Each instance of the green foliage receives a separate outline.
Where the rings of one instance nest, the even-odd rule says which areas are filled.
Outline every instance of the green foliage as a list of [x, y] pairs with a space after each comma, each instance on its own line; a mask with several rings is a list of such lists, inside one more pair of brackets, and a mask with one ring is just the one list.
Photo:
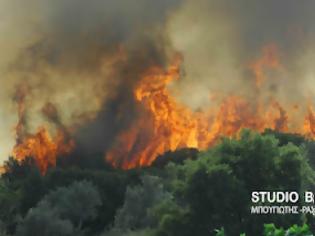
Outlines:
[[294, 225], [289, 228], [286, 233], [286, 236], [312, 236], [313, 234], [311, 233], [309, 228], [308, 225], [304, 224], [304, 225], [300, 227], [301, 226]]
[[3, 222], [1, 220], [0, 222], [0, 236], [8, 236], [7, 231], [6, 233], [6, 228]]
[[115, 228], [108, 232], [106, 232], [101, 236], [154, 236], [154, 231], [153, 231], [150, 229], [132, 230], [125, 230], [117, 229]]
[[13, 190], [8, 187], [4, 182], [3, 179], [0, 179], [0, 215], [1, 227], [2, 231], [5, 231], [5, 228], [13, 230], [15, 225], [17, 222], [17, 217], [16, 217], [19, 212], [19, 205], [21, 197], [20, 191], [18, 190]]
[[91, 234], [94, 233], [98, 233], [103, 231], [104, 227], [113, 223], [116, 212], [123, 204], [127, 185], [132, 185], [139, 182], [138, 178], [138, 174], [134, 172], [127, 172], [118, 170], [113, 172], [114, 171], [83, 170], [75, 168], [69, 169], [54, 169], [47, 173], [45, 177], [45, 181], [46, 185], [49, 189], [53, 189], [64, 186], [67, 186], [76, 181], [88, 180], [96, 186], [99, 192], [102, 204], [97, 210], [97, 216], [96, 218], [85, 223], [84, 226], [89, 229]]
[[[279, 141], [272, 135], [262, 135], [245, 129], [238, 139], [224, 138], [218, 146], [200, 154], [199, 159], [192, 161], [188, 159], [183, 166], [171, 164], [167, 168], [170, 178], [169, 186], [178, 204], [189, 210], [183, 215], [167, 215], [169, 219], [178, 219], [168, 223], [168, 233], [163, 235], [177, 235], [177, 229], [181, 228], [185, 232], [181, 235], [206, 235], [223, 226], [228, 235], [232, 235], [236, 232], [245, 232], [249, 235], [258, 235], [262, 233], [262, 225], [266, 222], [271, 220], [280, 225], [287, 227], [295, 223], [302, 223], [302, 215], [288, 215], [284, 216], [278, 215], [256, 217], [251, 215], [249, 211], [251, 205], [250, 198], [251, 192], [261, 189], [274, 191], [279, 190], [287, 191], [291, 190], [302, 191], [302, 186], [311, 185], [304, 174], [309, 167], [305, 158], [304, 150], [290, 143], [286, 145], [279, 146]], [[182, 218], [182, 222], [177, 221]]]
[[264, 227], [264, 236], [313, 236], [313, 235], [310, 230], [308, 225], [305, 224], [301, 226], [295, 225], [291, 226], [289, 229], [285, 230], [282, 228], [278, 228], [273, 224], [265, 224]]
[[163, 154], [158, 156], [154, 161], [152, 164], [152, 166], [161, 168], [166, 166], [168, 163], [172, 163], [181, 164], [186, 160], [190, 159], [194, 160], [197, 158], [198, 154], [199, 153], [197, 149], [191, 148], [186, 148], [182, 149], [173, 151], [168, 151]]
[[[285, 230], [282, 228], [278, 228], [273, 224], [265, 224], [264, 226], [264, 230], [262, 236], [313, 236], [313, 235], [310, 230], [308, 225], [305, 224], [301, 226], [295, 225], [291, 226], [289, 229]], [[216, 230], [216, 236], [224, 236], [226, 235], [223, 227], [219, 230]], [[245, 234], [240, 234], [240, 236], [245, 236]]]
[[40, 175], [38, 170], [32, 159], [26, 159], [25, 161], [19, 162], [11, 158], [7, 162], [6, 168], [7, 170], [0, 180], [0, 220], [2, 220], [8, 232], [14, 234], [19, 218], [24, 217], [31, 207], [35, 207], [38, 203], [47, 193], [60, 187], [67, 187], [76, 181], [81, 181], [86, 180], [92, 183], [98, 188], [101, 200], [101, 204], [97, 209], [96, 218], [90, 219], [84, 223], [83, 227], [91, 233], [102, 232], [105, 227], [113, 222], [115, 214], [118, 208], [122, 206], [127, 185], [132, 184], [139, 183], [138, 173], [135, 171], [125, 171], [115, 170], [115, 171], [87, 169], [83, 170], [76, 168], [70, 168], [64, 169], [56, 168], [52, 168], [44, 175]]
[[[217, 165], [210, 168], [202, 167], [197, 170], [188, 180], [188, 185], [184, 195], [190, 207], [190, 222], [195, 225], [194, 230], [196, 230], [199, 235], [206, 235], [209, 231], [209, 229], [214, 229], [221, 226], [223, 221], [224, 222], [223, 226], [232, 231], [240, 232], [240, 228], [235, 224], [240, 218], [245, 216], [247, 207], [246, 201], [247, 195], [246, 191], [239, 180], [233, 176], [231, 169], [227, 166], [223, 165]], [[229, 197], [231, 193], [234, 197]]]
[[31, 208], [26, 216], [17, 229], [18, 235], [36, 235], [36, 232], [42, 232], [42, 236], [52, 236], [71, 235], [75, 232], [79, 233], [81, 230], [82, 223], [87, 220], [96, 216], [96, 209], [101, 203], [99, 194], [95, 187], [90, 182], [84, 181], [79, 182], [74, 182], [70, 187], [61, 187], [53, 191], [43, 198], [35, 208]]
[[[218, 145], [202, 152], [192, 149], [185, 149], [166, 153], [157, 160], [152, 167], [127, 171], [109, 168], [98, 168], [103, 160], [90, 161], [85, 156], [74, 169], [75, 158], [67, 161], [59, 160], [59, 167], [50, 169], [44, 176], [40, 174], [32, 158], [19, 162], [11, 158], [5, 164], [6, 171], [0, 180], [0, 211], [1, 231], [10, 235], [37, 235], [39, 231], [43, 235], [135, 236], [183, 236], [240, 235], [243, 231], [245, 235], [286, 236], [309, 235], [311, 230], [315, 230], [315, 219], [309, 215], [250, 215], [251, 192], [260, 190], [271, 191], [297, 191], [302, 192], [314, 189], [315, 179], [313, 154], [315, 149], [314, 143], [294, 134], [283, 134], [268, 130], [262, 135], [245, 129], [237, 138], [223, 138]], [[309, 224], [301, 227], [296, 226], [304, 223]], [[275, 224], [264, 225], [267, 221]]]
[[299, 146], [308, 142], [305, 138], [305, 137], [299, 134], [289, 133], [284, 133], [278, 132], [274, 130], [268, 129], [266, 129], [263, 133], [263, 135], [271, 135], [275, 137], [278, 141], [280, 146], [286, 145], [290, 143], [295, 144], [293, 145]]
[[125, 230], [143, 228], [152, 226], [155, 224], [154, 219], [151, 215], [149, 211], [152, 207], [158, 204], [163, 200], [166, 200], [170, 198], [170, 195], [166, 192], [164, 190], [160, 180], [158, 177], [150, 176], [142, 176], [142, 185], [132, 187], [128, 187], [125, 197], [125, 202], [123, 206], [117, 213], [115, 220], [115, 227]]
[[94, 185], [87, 181], [82, 181], [80, 182], [74, 182], [71, 186], [67, 187], [61, 187], [50, 193], [43, 198], [42, 202], [44, 202], [57, 212], [61, 218], [69, 219], [75, 227], [81, 228], [83, 222], [89, 219], [92, 219], [96, 217], [96, 211], [97, 207], [101, 205], [101, 200], [98, 191]]
[[191, 225], [189, 221], [189, 209], [183, 206], [178, 205], [174, 200], [175, 199], [169, 199], [162, 202], [158, 205], [153, 208], [152, 210], [153, 214], [158, 221], [158, 224], [156, 228], [156, 236], [171, 235], [187, 235], [187, 231], [185, 226]]
[[[2, 176], [2, 191], [4, 188], [8, 198], [3, 200], [1, 195], [0, 197], [3, 201], [1, 201], [8, 211], [4, 210], [2, 211], [6, 216], [11, 218], [11, 220], [5, 220], [4, 218], [0, 218], [5, 222], [10, 222], [9, 225], [10, 231], [14, 231], [16, 221], [12, 219], [18, 216], [24, 216], [30, 208], [34, 207], [38, 202], [42, 198], [46, 192], [46, 189], [44, 185], [43, 179], [38, 169], [35, 165], [34, 161], [30, 157], [21, 162], [16, 161], [11, 157], [5, 164], [6, 172]], [[2, 205], [0, 202], [0, 207]]]
[[74, 230], [72, 225], [69, 220], [60, 218], [56, 210], [51, 208], [52, 207], [45, 202], [39, 204], [36, 208], [30, 210], [25, 218], [22, 222], [17, 229], [17, 236], [31, 236], [38, 235], [39, 231], [41, 236], [70, 236], [74, 234]]
[[215, 230], [216, 234], [216, 236], [225, 236], [225, 232], [223, 226], [222, 228], [218, 230], [218, 229]]
[[284, 236], [285, 234], [285, 230], [283, 228], [277, 229], [274, 224], [266, 224], [264, 227], [264, 236]]
[[[302, 163], [304, 162], [302, 149], [290, 143], [284, 146], [279, 146], [278, 140], [272, 136], [266, 135], [265, 136], [252, 132], [248, 130], [244, 130], [241, 134], [239, 140], [227, 138], [223, 139], [222, 143], [208, 153], [205, 153], [205, 158], [208, 159], [214, 158], [217, 162], [229, 165], [232, 169], [237, 178], [241, 179], [244, 183], [249, 191], [254, 191], [258, 189], [279, 189], [294, 190], [299, 189], [302, 181], [301, 176], [302, 170], [301, 172]], [[290, 177], [290, 181], [286, 180]]]

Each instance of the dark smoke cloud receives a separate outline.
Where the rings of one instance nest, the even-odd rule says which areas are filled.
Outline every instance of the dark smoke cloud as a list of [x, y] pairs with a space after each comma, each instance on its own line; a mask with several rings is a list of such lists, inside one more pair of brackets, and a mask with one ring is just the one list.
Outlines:
[[61, 1], [63, 0], [50, 1], [46, 1], [39, 2], [41, 19], [38, 29], [40, 35], [40, 39], [29, 47], [24, 53], [26, 57], [34, 59], [30, 62], [27, 62], [32, 72], [36, 71], [38, 63], [46, 63], [53, 67], [59, 67], [60, 69], [86, 72], [95, 74], [100, 70], [105, 59], [115, 53], [118, 48], [123, 45], [128, 50], [134, 50], [141, 45], [152, 44], [158, 44], [159, 36], [164, 33], [159, 31], [159, 26], [163, 32], [163, 25], [170, 10], [177, 2], [177, 0], [167, 1], [140, 0], [136, 2], [121, 0], [94, 0], [90, 1], [78, 0]]
[[[308, 95], [315, 92], [314, 86], [310, 86], [312, 70], [309, 61], [314, 59], [314, 48], [315, 30], [314, 24], [315, 16], [313, 12], [315, 2], [307, 0], [298, 1], [290, 0], [283, 0], [275, 1], [271, 0], [263, 1], [242, 0], [238, 1], [226, 0], [221, 1], [217, 0], [200, 0], [196, 1], [186, 1], [174, 16], [173, 20], [169, 22], [169, 31], [175, 48], [184, 53], [186, 75], [178, 85], [183, 94], [196, 93], [196, 97], [185, 99], [185, 94], [180, 98], [186, 103], [197, 109], [209, 106], [209, 92], [220, 92], [224, 94], [241, 94], [254, 100], [258, 93], [252, 91], [252, 84], [254, 80], [254, 75], [248, 68], [249, 63], [261, 56], [262, 48], [269, 44], [274, 44], [278, 48], [280, 61], [285, 69], [279, 73], [270, 73], [270, 79], [264, 85], [260, 92], [263, 97], [275, 96], [283, 103], [298, 103]], [[295, 94], [294, 98], [287, 94]]]
[[[75, 136], [78, 147], [95, 152], [104, 152], [111, 144], [119, 131], [129, 126], [133, 119], [137, 116], [138, 110], [133, 99], [132, 89], [144, 71], [152, 65], [166, 66], [171, 50], [165, 30], [165, 23], [174, 8], [179, 4], [178, 0], [164, 0], [160, 1], [146, 0], [135, 1], [117, 0], [92, 0], [46, 1], [31, 0], [29, 7], [25, 6], [23, 14], [27, 19], [27, 14], [36, 14], [36, 19], [30, 20], [29, 34], [36, 35], [32, 41], [24, 45], [18, 53], [18, 57], [10, 65], [6, 75], [11, 81], [13, 92], [22, 82], [27, 84], [32, 92], [28, 94], [29, 98], [27, 123], [30, 123], [28, 132], [33, 132], [39, 124], [48, 122], [54, 127], [63, 128], [70, 125], [81, 126], [77, 130]], [[13, 1], [12, 6], [20, 2]]]
[[[166, 66], [175, 51], [179, 51], [183, 57], [183, 78], [178, 82], [173, 84], [170, 89], [176, 91], [177, 99], [196, 109], [204, 109], [212, 105], [209, 96], [218, 92], [224, 95], [237, 94], [244, 95], [254, 100], [260, 95], [266, 101], [273, 95], [280, 104], [297, 103], [309, 96], [313, 99], [315, 88], [312, 82], [315, 78], [312, 63], [315, 59], [314, 28], [315, 16], [313, 12], [315, 2], [311, 0], [195, 0], [136, 0], [28, 0], [0, 0], [0, 19], [3, 23], [0, 29], [0, 47], [5, 59], [0, 59], [1, 103], [0, 112], [14, 115], [3, 118], [4, 129], [16, 125], [16, 101], [11, 100], [20, 84], [27, 84], [30, 91], [26, 96], [27, 116], [24, 121], [29, 132], [33, 132], [42, 123], [57, 127], [76, 127], [75, 138], [79, 152], [105, 152], [115, 141], [115, 137], [123, 130], [128, 129], [139, 115], [146, 115], [142, 108], [134, 101], [132, 90], [145, 70], [152, 65]], [[280, 58], [285, 70], [270, 74], [271, 79], [267, 81], [259, 92], [252, 89], [254, 79], [253, 74], [249, 69], [249, 63], [261, 55], [261, 48], [270, 43], [277, 45]], [[0, 140], [13, 139], [9, 130], [1, 133]], [[1, 145], [10, 146], [8, 141], [4, 141]]]

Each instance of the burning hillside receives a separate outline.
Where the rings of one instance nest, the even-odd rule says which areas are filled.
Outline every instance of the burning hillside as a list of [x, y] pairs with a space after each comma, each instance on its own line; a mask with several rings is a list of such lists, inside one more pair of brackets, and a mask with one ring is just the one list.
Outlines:
[[[315, 90], [313, 85], [314, 75], [313, 62], [315, 48], [312, 43], [315, 34], [308, 23], [315, 15], [300, 5], [292, 5], [287, 12], [281, 11], [281, 22], [278, 11], [268, 12], [259, 0], [249, 4], [253, 11], [246, 11], [249, 2], [231, 3], [234, 7], [227, 7], [220, 1], [198, 1], [198, 5], [190, 1], [140, 1], [136, 8], [118, 0], [95, 1], [91, 3], [81, 0], [59, 1], [43, 4], [31, 0], [35, 10], [34, 17], [29, 18], [30, 11], [24, 12], [15, 20], [20, 24], [25, 24], [26, 32], [8, 48], [8, 62], [3, 66], [4, 88], [1, 109], [12, 115], [3, 122], [5, 132], [1, 135], [2, 145], [12, 149], [7, 152], [17, 159], [22, 160], [29, 156], [33, 157], [43, 173], [51, 166], [55, 165], [58, 157], [84, 155], [90, 158], [100, 154], [115, 167], [125, 169], [150, 165], [161, 153], [182, 148], [197, 148], [203, 150], [213, 145], [223, 136], [234, 136], [243, 128], [250, 128], [261, 132], [268, 128], [284, 132], [298, 133], [313, 139], [315, 135], [315, 116], [313, 102]], [[268, 9], [282, 9], [273, 0], [264, 1]], [[32, 36], [29, 41], [19, 41], [24, 36]], [[271, 20], [272, 24], [264, 24], [261, 18]], [[14, 127], [15, 138], [7, 127]], [[306, 12], [302, 14], [295, 14], [295, 10]], [[254, 9], [260, 9], [259, 15]]]
[[17, 160], [22, 160], [28, 157], [33, 157], [37, 165], [43, 174], [45, 173], [49, 167], [52, 167], [56, 165], [57, 155], [63, 155], [68, 154], [73, 148], [72, 143], [68, 144], [65, 141], [63, 134], [59, 132], [56, 136], [52, 138], [44, 127], [40, 127], [36, 134], [28, 135], [25, 138], [22, 142], [17, 144], [14, 148], [12, 154]]
[[57, 125], [56, 135], [53, 138], [45, 127], [39, 127], [35, 134], [28, 133], [26, 125], [26, 98], [29, 92], [28, 87], [24, 85], [22, 85], [17, 88], [16, 93], [14, 98], [17, 103], [19, 120], [15, 128], [16, 134], [16, 144], [13, 149], [12, 156], [19, 161], [23, 160], [28, 157], [32, 157], [43, 174], [46, 172], [48, 168], [56, 165], [57, 156], [67, 154], [71, 152], [74, 146], [74, 142], [70, 139], [65, 127], [60, 124], [58, 114], [56, 108], [50, 103], [45, 105], [42, 110], [43, 115], [44, 115]]
[[[182, 57], [176, 56], [172, 63], [166, 69], [156, 66], [151, 67], [144, 71], [142, 78], [137, 82], [133, 91], [133, 96], [136, 103], [142, 108], [137, 111], [141, 112], [128, 128], [119, 133], [110, 149], [104, 152], [105, 159], [116, 167], [121, 167], [126, 169], [150, 165], [158, 156], [169, 150], [173, 151], [182, 148], [192, 148], [205, 149], [211, 146], [222, 136], [235, 136], [242, 128], [250, 128], [261, 132], [268, 128], [284, 132], [294, 132], [310, 137], [314, 137], [315, 125], [312, 107], [308, 108], [297, 126], [292, 126], [291, 122], [295, 112], [300, 110], [293, 104], [286, 108], [271, 96], [267, 103], [260, 98], [254, 101], [250, 101], [245, 97], [234, 95], [224, 96], [217, 106], [209, 108], [203, 111], [194, 111], [184, 104], [178, 102], [169, 89], [170, 84], [181, 79], [181, 69]], [[58, 155], [69, 154], [74, 147], [74, 140], [68, 141], [60, 128], [55, 137], [51, 138], [48, 132], [44, 127], [40, 127], [37, 133], [21, 137], [23, 127], [24, 115], [23, 99], [19, 99], [19, 107], [20, 121], [16, 128], [18, 137], [17, 145], [13, 148], [13, 156], [19, 160], [29, 157], [34, 157], [36, 162], [44, 173], [49, 166], [54, 166]], [[254, 76], [253, 89], [259, 93], [260, 88], [267, 79], [266, 71], [271, 68], [273, 70], [282, 70], [275, 45], [263, 47], [261, 58], [251, 64], [251, 69]], [[42, 111], [54, 121], [58, 121], [57, 112], [52, 104], [47, 104]], [[215, 102], [217, 98], [209, 96], [209, 99]]]
[[[169, 150], [173, 151], [180, 148], [192, 148], [205, 149], [211, 146], [222, 136], [231, 136], [236, 135], [242, 128], [250, 128], [261, 132], [268, 128], [284, 132], [294, 132], [310, 137], [314, 137], [314, 132], [313, 113], [311, 109], [305, 113], [298, 126], [292, 127], [290, 123], [291, 118], [290, 113], [299, 110], [292, 104], [289, 112], [284, 108], [271, 96], [269, 102], [264, 104], [260, 99], [253, 101], [248, 100], [244, 97], [233, 95], [224, 97], [218, 106], [204, 111], [193, 111], [183, 104], [178, 103], [174, 97], [169, 93], [168, 86], [170, 83], [180, 79], [180, 60], [176, 60], [166, 71], [155, 67], [149, 69], [137, 86], [134, 92], [135, 99], [144, 107], [147, 113], [137, 120], [130, 129], [120, 134], [114, 148], [107, 153], [107, 160], [118, 167], [129, 168], [140, 166], [150, 165], [155, 159], [159, 155]], [[252, 87], [259, 92], [259, 88], [267, 77], [264, 72], [270, 67], [273, 69], [280, 69], [280, 63], [275, 53], [276, 50], [275, 45], [263, 47], [263, 53], [262, 58], [252, 64], [252, 67], [256, 86]]]

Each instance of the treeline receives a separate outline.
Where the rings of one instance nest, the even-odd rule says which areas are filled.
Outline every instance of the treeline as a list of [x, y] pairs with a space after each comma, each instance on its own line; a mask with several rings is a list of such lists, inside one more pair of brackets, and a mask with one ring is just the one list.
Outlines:
[[[295, 225], [292, 226], [288, 229], [278, 228], [273, 224], [266, 224], [264, 225], [263, 236], [313, 236], [312, 232], [310, 231], [309, 226], [305, 224], [301, 226]], [[223, 228], [219, 229], [221, 230], [216, 230], [216, 236], [226, 236], [225, 232]], [[239, 235], [242, 236], [246, 236], [245, 232]]]
[[315, 221], [312, 215], [254, 215], [250, 213], [252, 191], [296, 191], [301, 192], [314, 190], [315, 182], [315, 143], [298, 135], [278, 133], [270, 130], [260, 134], [245, 129], [237, 138], [223, 138], [219, 144], [209, 150], [201, 152], [194, 149], [185, 149], [166, 153], [158, 158], [151, 167], [125, 171], [111, 168], [96, 157], [82, 157], [79, 162], [74, 159], [60, 160], [55, 168], [50, 168], [46, 175], [41, 175], [31, 157], [20, 163], [10, 157], [5, 165], [6, 171], [0, 179], [0, 236], [35, 236], [72, 236], [76, 235], [101, 236], [182, 236], [241, 235], [254, 236], [311, 235], [315, 230]]

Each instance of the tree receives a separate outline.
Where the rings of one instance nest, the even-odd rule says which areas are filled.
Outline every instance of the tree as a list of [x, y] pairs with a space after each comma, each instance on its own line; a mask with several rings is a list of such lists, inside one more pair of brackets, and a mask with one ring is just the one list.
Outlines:
[[[16, 222], [13, 218], [24, 216], [30, 208], [35, 207], [36, 205], [45, 194], [46, 192], [46, 188], [43, 179], [43, 177], [40, 172], [32, 158], [27, 158], [21, 161], [17, 161], [11, 157], [4, 164], [5, 171], [2, 176], [1, 180], [2, 184], [2, 190], [11, 196], [6, 200], [0, 201], [0, 209], [2, 206], [1, 202], [6, 208], [10, 207], [10, 213], [5, 211], [1, 209], [1, 212], [7, 216], [5, 217], [11, 217], [10, 221], [7, 226], [11, 234], [14, 231], [16, 226]], [[3, 221], [7, 222], [6, 220]]]
[[[265, 224], [264, 227], [263, 236], [313, 236], [313, 234], [310, 230], [308, 225], [305, 224], [301, 226], [295, 225], [291, 226], [289, 229], [285, 230], [282, 228], [278, 228], [273, 224]], [[216, 230], [216, 236], [226, 236], [224, 228], [219, 229], [221, 230]], [[240, 236], [246, 236], [246, 234], [242, 233], [244, 234], [240, 234]]]
[[246, 211], [248, 204], [247, 196], [249, 195], [242, 182], [235, 177], [229, 167], [224, 165], [219, 165], [206, 168], [200, 168], [190, 177], [185, 195], [191, 210], [191, 220], [195, 227], [196, 232], [199, 232], [198, 235], [206, 235], [212, 232], [223, 224], [229, 234], [232, 232], [240, 232], [243, 226], [242, 223], [246, 215]]
[[5, 182], [1, 178], [0, 180], [0, 217], [1, 227], [2, 231], [7, 231], [11, 233], [15, 230], [15, 227], [17, 223], [17, 218], [18, 218], [21, 199], [21, 194], [19, 189], [15, 190], [9, 188]]
[[36, 232], [44, 232], [40, 235], [47, 236], [71, 235], [73, 234], [78, 235], [81, 231], [82, 224], [87, 220], [92, 219], [96, 216], [96, 209], [101, 203], [100, 197], [98, 192], [94, 185], [87, 181], [83, 181], [79, 182], [75, 182], [68, 187], [61, 187], [51, 192], [43, 198], [35, 208], [31, 208], [26, 216], [18, 228], [18, 235], [36, 235]]
[[114, 170], [116, 171], [84, 170], [76, 168], [63, 169], [57, 168], [49, 171], [45, 177], [45, 183], [48, 189], [55, 189], [60, 187], [67, 186], [76, 181], [82, 181], [86, 180], [92, 183], [98, 190], [102, 204], [97, 209], [97, 217], [84, 223], [84, 227], [88, 227], [93, 234], [102, 232], [104, 230], [104, 226], [108, 226], [113, 224], [116, 211], [123, 205], [125, 192], [128, 184], [139, 183], [138, 173], [134, 174], [128, 174], [132, 171]]
[[25, 218], [19, 226], [18, 225], [16, 236], [32, 236], [40, 234], [42, 236], [72, 236], [74, 232], [73, 226], [70, 221], [65, 219], [61, 219], [56, 210], [51, 208], [51, 206], [46, 202], [42, 202], [35, 208], [30, 210]]
[[98, 192], [94, 185], [87, 181], [83, 181], [79, 182], [75, 182], [68, 187], [61, 187], [45, 196], [42, 202], [47, 202], [48, 205], [57, 212], [59, 216], [63, 218], [68, 219], [79, 229], [81, 228], [83, 222], [89, 219], [93, 219], [96, 215], [96, 209], [101, 203], [100, 197]]
[[155, 167], [162, 168], [166, 166], [167, 164], [172, 162], [178, 164], [182, 164], [185, 160], [190, 159], [195, 160], [197, 157], [199, 152], [198, 149], [192, 148], [183, 148], [178, 150], [172, 151], [168, 151], [161, 155], [160, 155], [153, 161], [152, 166]]
[[190, 221], [190, 212], [188, 208], [184, 206], [180, 206], [174, 199], [166, 199], [166, 200], [155, 206], [152, 211], [156, 219], [158, 219], [158, 223], [155, 234], [157, 236], [166, 236], [177, 235], [188, 236], [194, 230], [188, 227], [192, 225]]
[[286, 145], [290, 143], [295, 144], [293, 145], [299, 146], [307, 142], [306, 138], [300, 134], [292, 133], [284, 133], [269, 129], [266, 129], [263, 133], [263, 135], [273, 136], [279, 141], [279, 145], [281, 146]]
[[0, 236], [8, 236], [6, 232], [6, 228], [3, 222], [0, 220]]
[[308, 165], [303, 147], [299, 147], [291, 143], [280, 145], [278, 140], [272, 135], [262, 135], [245, 129], [237, 138], [225, 138], [215, 147], [200, 154], [197, 160], [188, 160], [182, 165], [171, 164], [167, 166], [169, 180], [167, 185], [174, 197], [173, 205], [181, 206], [184, 211], [165, 211], [158, 215], [160, 222], [164, 222], [159, 229], [160, 235], [178, 235], [178, 229], [181, 229], [180, 235], [194, 235], [205, 236], [213, 234], [215, 230], [223, 226], [228, 235], [234, 235], [244, 232], [250, 235], [261, 235], [264, 222], [275, 222], [278, 226], [288, 227], [295, 223], [303, 223], [303, 215], [267, 215], [254, 216], [250, 214], [251, 198], [251, 192], [260, 190], [281, 191], [302, 191], [305, 186], [314, 186], [314, 172]]
[[144, 229], [132, 231], [133, 230], [128, 230], [116, 229], [112, 229], [111, 231], [103, 233], [102, 236], [152, 236], [156, 235], [153, 233], [155, 232], [150, 229]]
[[154, 206], [158, 204], [162, 201], [170, 198], [170, 194], [165, 191], [160, 179], [154, 176], [142, 176], [142, 185], [138, 185], [133, 187], [128, 187], [126, 192], [124, 206], [120, 209], [119, 209], [115, 218], [115, 228], [125, 230], [125, 231], [129, 230], [140, 229], [152, 226], [156, 223], [154, 218], [150, 212], [150, 209]]

